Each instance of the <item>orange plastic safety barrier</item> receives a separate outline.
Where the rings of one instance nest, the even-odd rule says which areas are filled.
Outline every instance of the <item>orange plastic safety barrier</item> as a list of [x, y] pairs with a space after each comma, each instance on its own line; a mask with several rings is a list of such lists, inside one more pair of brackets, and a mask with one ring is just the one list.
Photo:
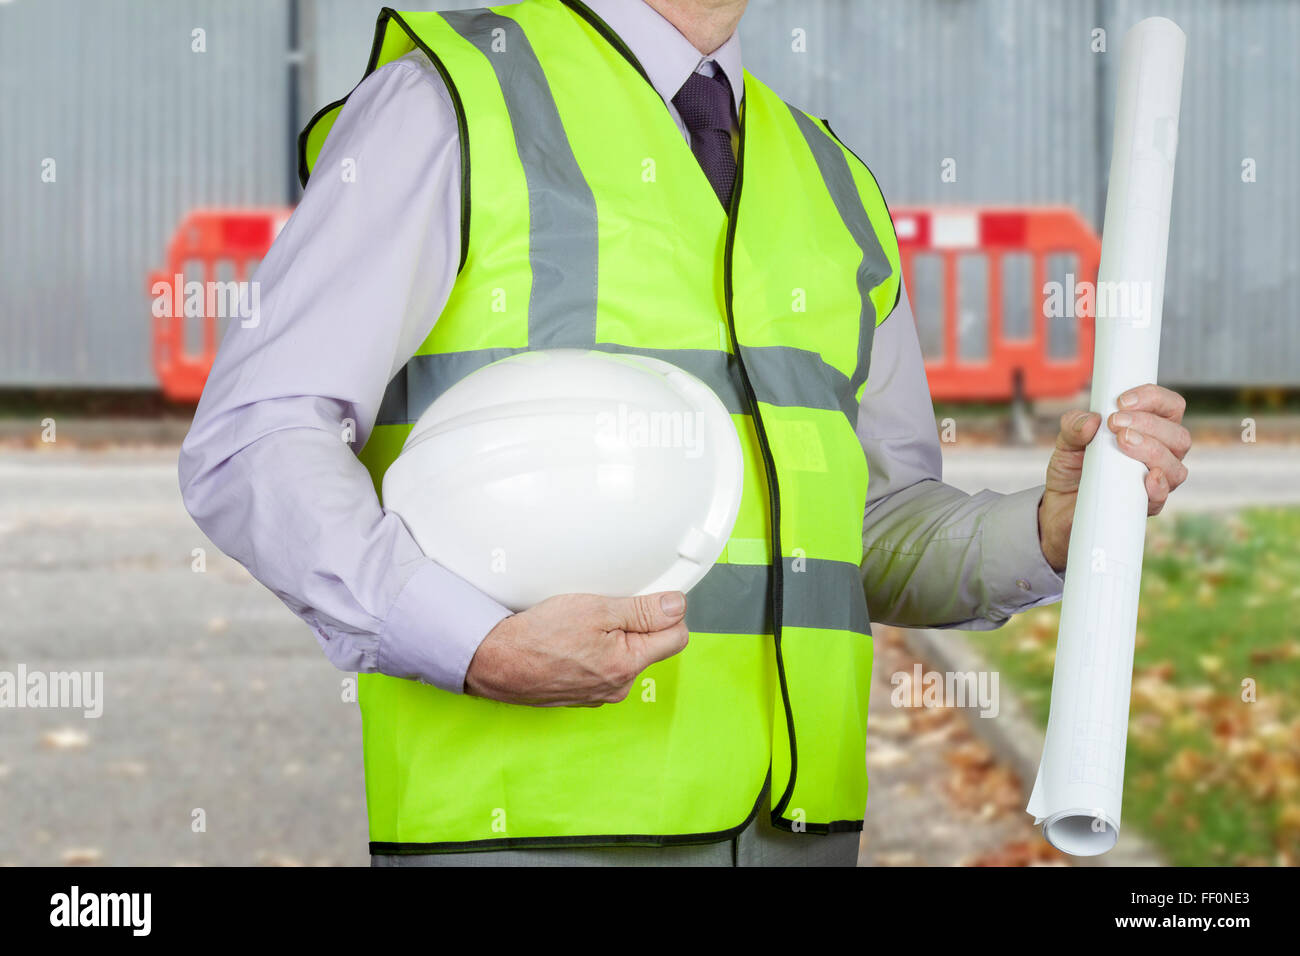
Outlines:
[[[1002, 401], [1016, 397], [1035, 398], [1071, 397], [1087, 386], [1091, 376], [1094, 328], [1094, 297], [1078, 300], [1075, 289], [1063, 290], [1071, 308], [1081, 300], [1074, 354], [1064, 359], [1049, 354], [1047, 320], [1047, 259], [1054, 255], [1073, 255], [1076, 260], [1075, 282], [1095, 285], [1101, 242], [1076, 210], [1060, 207], [914, 207], [892, 209], [906, 287], [914, 291], [914, 269], [917, 256], [939, 256], [942, 261], [942, 352], [926, 359], [926, 370], [931, 393], [935, 399]], [[971, 255], [987, 257], [987, 354], [973, 359], [960, 354], [958, 261]], [[1030, 256], [1032, 264], [1028, 300], [1031, 311], [1028, 337], [1012, 337], [1006, 332], [1007, 314], [1004, 310], [1003, 258], [1013, 254]]]
[[[914, 262], [922, 254], [942, 257], [942, 353], [925, 360], [931, 395], [940, 400], [1008, 400], [1018, 396], [1028, 398], [1071, 397], [1087, 386], [1090, 380], [1094, 329], [1091, 309], [1080, 314], [1075, 355], [1062, 359], [1049, 355], [1044, 307], [1048, 256], [1063, 254], [1077, 257], [1077, 282], [1095, 283], [1101, 242], [1074, 209], [1051, 207], [998, 207], [944, 208], [898, 207], [892, 211], [906, 286], [915, 290]], [[198, 401], [216, 353], [219, 318], [205, 295], [202, 316], [185, 317], [185, 288], [192, 283], [216, 283], [221, 263], [227, 263], [232, 281], [247, 282], [250, 263], [262, 260], [292, 210], [283, 208], [194, 210], [182, 221], [169, 245], [165, 267], [149, 275], [150, 295], [154, 303], [153, 363], [164, 394], [173, 401]], [[969, 255], [987, 256], [988, 354], [972, 360], [959, 354], [958, 260]], [[1010, 253], [1032, 256], [1029, 337], [1019, 339], [1006, 334], [1002, 261]], [[186, 321], [198, 321], [201, 341], [198, 352], [186, 351]], [[201, 274], [186, 273], [196, 263]]]
[[[216, 283], [247, 283], [251, 265], [263, 259], [291, 210], [271, 207], [267, 209], [216, 209], [194, 210], [181, 222], [168, 247], [165, 266], [149, 275], [149, 291], [153, 316], [153, 365], [165, 396], [175, 402], [197, 402], [216, 355], [220, 309], [212, 307], [224, 300], [207, 292]], [[197, 351], [186, 351], [186, 322], [198, 322], [200, 343]], [[222, 264], [228, 264], [228, 276], [220, 277]]]

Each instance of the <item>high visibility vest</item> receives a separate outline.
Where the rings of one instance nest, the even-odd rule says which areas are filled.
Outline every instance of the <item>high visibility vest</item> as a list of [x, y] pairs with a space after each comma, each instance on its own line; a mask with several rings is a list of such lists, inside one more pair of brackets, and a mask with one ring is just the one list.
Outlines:
[[[449, 299], [429, 337], [389, 385], [374, 430], [360, 455], [377, 487], [419, 414], [460, 378], [501, 357], [532, 349], [572, 347], [651, 355], [681, 366], [707, 382], [730, 410], [745, 456], [744, 494], [735, 528], [718, 563], [688, 595], [689, 647], [642, 672], [625, 701], [596, 708], [532, 708], [454, 694], [412, 680], [369, 674], [359, 680], [372, 853], [391, 853], [552, 846], [702, 843], [730, 838], [754, 818], [770, 775], [772, 824], [799, 833], [860, 830], [866, 801], [865, 742], [872, 647], [860, 568], [868, 463], [854, 430], [875, 328], [897, 305], [900, 263], [889, 213], [872, 174], [821, 121], [788, 104], [746, 72], [735, 185], [730, 210], [723, 207], [642, 66], [612, 30], [577, 0], [526, 0], [517, 6], [444, 13], [382, 11], [367, 73], [419, 47], [447, 84], [458, 118], [463, 183], [461, 265]], [[343, 100], [320, 111], [300, 137], [303, 176], [310, 173]]]

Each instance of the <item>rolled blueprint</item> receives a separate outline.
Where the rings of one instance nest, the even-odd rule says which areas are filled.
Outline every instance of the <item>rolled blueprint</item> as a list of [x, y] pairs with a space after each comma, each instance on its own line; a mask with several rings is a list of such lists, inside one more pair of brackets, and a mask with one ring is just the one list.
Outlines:
[[1086, 450], [1068, 554], [1049, 717], [1040, 768], [1027, 808], [1052, 846], [1078, 857], [1108, 852], [1118, 839], [1147, 498], [1144, 486], [1146, 466], [1122, 453], [1105, 422], [1124, 390], [1156, 379], [1185, 43], [1185, 34], [1170, 20], [1158, 17], [1142, 20], [1124, 38], [1119, 67], [1114, 135], [1096, 298], [1096, 341], [1090, 407], [1103, 416], [1103, 424]]

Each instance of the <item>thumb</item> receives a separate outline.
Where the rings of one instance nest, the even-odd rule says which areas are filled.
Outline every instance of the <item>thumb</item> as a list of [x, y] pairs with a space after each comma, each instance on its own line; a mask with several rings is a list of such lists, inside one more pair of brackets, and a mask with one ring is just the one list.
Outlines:
[[1101, 415], [1087, 411], [1075, 410], [1064, 414], [1061, 419], [1061, 425], [1054, 449], [1048, 464], [1045, 485], [1047, 491], [1069, 494], [1076, 492], [1080, 483], [1086, 447], [1096, 434], [1101, 424]]
[[1067, 452], [1082, 452], [1096, 434], [1101, 424], [1101, 416], [1093, 412], [1081, 410], [1073, 410], [1062, 415], [1059, 432], [1056, 443], [1056, 450]]
[[684, 618], [686, 602], [684, 594], [678, 590], [622, 598], [610, 599], [610, 612], [618, 627], [628, 632], [646, 634], [661, 631], [673, 626]]

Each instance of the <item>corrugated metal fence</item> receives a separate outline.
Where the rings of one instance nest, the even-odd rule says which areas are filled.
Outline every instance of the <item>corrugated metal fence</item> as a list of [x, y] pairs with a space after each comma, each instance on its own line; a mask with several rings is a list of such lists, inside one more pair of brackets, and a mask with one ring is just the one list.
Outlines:
[[[161, 262], [165, 245], [184, 211], [198, 204], [259, 205], [283, 199], [287, 126], [285, 57], [287, 26], [284, 3], [277, 0], [14, 0], [0, 5], [0, 337], [0, 385], [148, 386], [154, 382], [150, 364], [147, 270]], [[191, 52], [195, 29], [205, 30], [206, 53]], [[47, 159], [53, 161], [54, 182], [42, 181]]]
[[[1179, 22], [1190, 36], [1167, 297], [1161, 380], [1182, 384], [1300, 383], [1300, 340], [1288, 311], [1300, 271], [1300, 182], [1292, 173], [1299, 150], [1300, 2], [1266, 0], [753, 0], [741, 31], [746, 66], [792, 101], [825, 117], [870, 165], [895, 203], [1062, 203], [1075, 206], [1099, 226], [1104, 197], [1115, 64], [1123, 30], [1144, 15], [1165, 14]], [[305, 61], [302, 102], [289, 106], [290, 0], [12, 0], [0, 3], [0, 99], [5, 111], [0, 139], [0, 385], [150, 386], [149, 317], [145, 278], [184, 211], [199, 205], [273, 205], [287, 201], [289, 161], [298, 126], [314, 108], [352, 88], [364, 66], [378, 4], [370, 0], [299, 0]], [[933, 336], [932, 283], [922, 280], [913, 291], [925, 342]], [[443, 1], [397, 6], [446, 10], [480, 4]], [[1106, 29], [1107, 53], [1091, 51], [1097, 28]], [[1241, 182], [1245, 160], [1256, 162], [1258, 182]], [[56, 162], [56, 182], [41, 181], [46, 159]], [[192, 51], [195, 29], [205, 30], [206, 52]], [[957, 178], [946, 183], [939, 174], [948, 159]]]

